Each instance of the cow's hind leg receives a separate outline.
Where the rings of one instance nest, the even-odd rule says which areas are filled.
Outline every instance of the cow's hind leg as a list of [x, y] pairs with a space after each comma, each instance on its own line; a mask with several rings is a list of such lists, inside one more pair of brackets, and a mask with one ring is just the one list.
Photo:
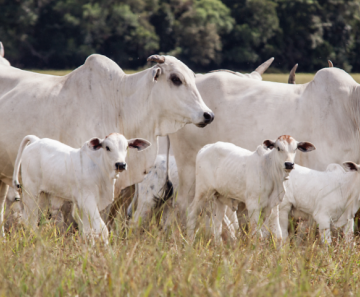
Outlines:
[[55, 196], [51, 196], [50, 199], [50, 208], [51, 217], [55, 222], [56, 226], [60, 229], [58, 230], [63, 230], [64, 228], [64, 222], [63, 215], [61, 211], [62, 206], [64, 202], [65, 201], [61, 198]]
[[22, 197], [24, 206], [23, 221], [26, 225], [31, 226], [35, 231], [38, 225], [38, 218], [39, 202], [37, 198], [37, 196], [33, 196], [27, 192], [26, 189], [23, 193]]
[[1, 206], [0, 213], [0, 227], [1, 225], [0, 233], [0, 237], [4, 237], [5, 236], [4, 231], [4, 210], [6, 197], [9, 187], [7, 184], [2, 181], [0, 181], [0, 208]]
[[194, 239], [194, 235], [196, 226], [196, 222], [202, 206], [203, 206], [206, 200], [206, 191], [202, 191], [198, 190], [193, 201], [189, 206], [188, 210], [187, 227], [187, 235], [191, 241], [195, 240]]

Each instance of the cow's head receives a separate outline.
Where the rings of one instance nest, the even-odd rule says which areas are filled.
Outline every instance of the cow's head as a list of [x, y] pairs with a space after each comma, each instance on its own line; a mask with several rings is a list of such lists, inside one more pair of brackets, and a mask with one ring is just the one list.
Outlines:
[[117, 133], [111, 133], [103, 139], [97, 138], [93, 138], [88, 141], [88, 146], [91, 150], [96, 151], [100, 151], [102, 156], [103, 163], [100, 165], [105, 167], [106, 171], [110, 173], [111, 178], [117, 178], [119, 173], [127, 169], [126, 158], [128, 148], [134, 148], [140, 151], [145, 149], [152, 144], [148, 141], [140, 138], [136, 138], [128, 140], [121, 134]]
[[195, 74], [183, 63], [174, 57], [170, 56], [162, 56], [154, 55], [148, 58], [148, 61], [158, 62], [151, 69], [149, 80], [154, 84], [153, 88], [156, 89], [156, 94], [154, 99], [156, 103], [157, 108], [161, 109], [162, 116], [169, 116], [171, 121], [179, 122], [183, 125], [188, 123], [192, 123], [199, 127], [203, 127], [212, 122], [214, 118], [214, 114], [204, 103], [195, 83]]
[[294, 163], [297, 149], [303, 152], [309, 152], [315, 150], [315, 146], [308, 142], [299, 142], [295, 140], [295, 139], [288, 135], [283, 135], [279, 137], [274, 141], [268, 140], [264, 140], [263, 144], [267, 149], [271, 149], [275, 150], [274, 153], [276, 161], [280, 164], [284, 170], [288, 173], [294, 168]]

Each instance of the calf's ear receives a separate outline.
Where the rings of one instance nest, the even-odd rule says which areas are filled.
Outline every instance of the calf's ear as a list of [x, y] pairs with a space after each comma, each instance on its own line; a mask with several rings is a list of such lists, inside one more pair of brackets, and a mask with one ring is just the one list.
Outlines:
[[264, 147], [268, 149], [273, 149], [275, 146], [275, 142], [270, 140], [265, 140], [263, 143]]
[[139, 138], [136, 138], [128, 140], [128, 146], [131, 148], [135, 148], [139, 151], [141, 151], [145, 149], [151, 145], [152, 144], [148, 141], [144, 139]]
[[102, 139], [97, 138], [93, 138], [89, 140], [88, 144], [89, 148], [93, 150], [97, 150], [101, 148], [102, 146]]
[[297, 147], [300, 151], [304, 152], [308, 152], [312, 151], [316, 149], [314, 145], [312, 143], [308, 142], [298, 142]]
[[359, 171], [359, 169], [358, 165], [353, 162], [345, 162], [342, 164], [346, 171]]

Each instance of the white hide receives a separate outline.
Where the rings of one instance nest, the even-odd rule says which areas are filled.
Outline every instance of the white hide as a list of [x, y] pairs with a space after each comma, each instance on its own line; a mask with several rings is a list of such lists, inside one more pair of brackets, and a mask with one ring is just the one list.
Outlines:
[[[154, 163], [157, 153], [156, 136], [175, 132], [186, 124], [193, 123], [202, 126], [211, 121], [205, 119], [204, 112], [213, 114], [204, 103], [196, 87], [194, 73], [184, 64], [172, 56], [165, 56], [165, 62], [135, 74], [126, 75], [116, 63], [102, 55], [90, 55], [84, 64], [69, 74], [63, 77], [33, 73], [12, 67], [0, 66], [0, 128], [0, 197], [0, 208], [3, 207], [8, 186], [11, 182], [17, 150], [22, 139], [27, 135], [33, 134], [41, 138], [55, 139], [72, 147], [79, 147], [87, 140], [96, 135], [107, 135], [115, 131], [121, 133], [128, 139], [138, 137], [149, 140], [153, 145], [146, 151], [138, 154], [130, 151], [127, 159], [130, 168], [117, 181], [115, 191], [116, 198], [123, 188], [142, 181], [147, 172]], [[181, 85], [173, 82], [175, 76], [181, 81]]]
[[306, 84], [286, 84], [243, 78], [224, 72], [220, 72], [202, 75], [196, 78], [196, 84], [205, 102], [217, 115], [210, 127], [199, 130], [191, 126], [187, 126], [175, 133], [170, 135], [170, 139], [177, 164], [179, 176], [178, 205], [184, 215], [195, 194], [195, 165], [197, 152], [207, 144], [219, 141], [230, 142], [246, 149], [252, 150], [265, 139], [269, 138], [273, 139], [279, 135], [288, 134], [297, 139], [306, 139], [316, 145], [317, 150], [311, 154], [297, 153], [296, 163], [313, 169], [324, 170], [329, 163], [340, 163], [344, 160], [354, 160], [356, 164], [360, 162], [360, 154], [356, 147], [360, 147], [360, 87], [349, 74], [337, 68], [326, 68], [317, 72], [313, 80]]
[[[265, 218], [270, 220], [275, 214], [270, 210], [280, 203], [285, 193], [283, 181], [287, 179], [291, 169], [287, 164], [293, 165], [297, 148], [308, 152], [315, 149], [310, 143], [299, 143], [290, 136], [285, 135], [280, 137], [274, 142], [267, 140], [253, 152], [247, 150], [230, 143], [219, 142], [207, 145], [199, 151], [196, 161], [196, 188], [194, 201], [189, 205], [187, 228], [189, 238], [193, 239], [197, 217], [202, 206], [213, 197], [215, 214], [213, 221], [215, 241], [219, 242], [221, 238], [222, 226], [226, 206], [236, 211], [239, 202], [245, 203], [248, 211], [253, 232], [257, 231], [261, 234], [258, 224], [261, 212], [265, 212]], [[276, 237], [281, 238], [280, 225], [276, 224]]]
[[101, 217], [99, 212], [112, 203], [114, 196], [114, 185], [116, 180], [126, 168], [125, 160], [128, 148], [144, 149], [151, 144], [145, 140], [139, 139], [127, 140], [122, 134], [112, 133], [104, 139], [94, 138], [88, 141], [80, 148], [76, 149], [54, 140], [45, 138], [41, 139], [35, 136], [29, 135], [24, 138], [19, 148], [18, 155], [16, 159], [13, 179], [14, 187], [20, 188], [18, 177], [21, 163], [22, 191], [22, 201], [24, 205], [23, 221], [33, 227], [37, 228], [39, 206], [43, 205], [45, 200], [49, 200], [51, 214], [55, 218], [65, 200], [74, 202], [79, 210], [79, 218], [85, 235], [91, 235], [100, 236], [106, 243], [108, 239], [108, 230]]
[[[291, 172], [289, 180], [285, 183], [286, 193], [283, 200], [279, 206], [279, 216], [282, 233], [284, 239], [288, 238], [288, 217], [289, 213], [292, 209], [306, 214], [313, 218], [319, 226], [320, 235], [323, 242], [331, 243], [330, 229], [330, 225], [337, 227], [343, 227], [345, 235], [348, 240], [352, 238], [354, 227], [354, 217], [357, 211], [360, 207], [360, 174], [358, 165], [354, 164], [354, 168], [347, 173], [339, 164], [330, 164], [326, 171], [318, 171], [296, 165], [294, 170]], [[307, 217], [302, 215], [303, 219]]]

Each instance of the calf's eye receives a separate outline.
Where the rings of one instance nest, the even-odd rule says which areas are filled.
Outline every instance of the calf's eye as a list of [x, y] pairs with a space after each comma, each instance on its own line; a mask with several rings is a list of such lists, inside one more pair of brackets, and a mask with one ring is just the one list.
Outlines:
[[279, 152], [280, 150], [279, 146], [278, 148], [277, 148]]
[[107, 146], [106, 145], [106, 150], [110, 152], [110, 148]]

